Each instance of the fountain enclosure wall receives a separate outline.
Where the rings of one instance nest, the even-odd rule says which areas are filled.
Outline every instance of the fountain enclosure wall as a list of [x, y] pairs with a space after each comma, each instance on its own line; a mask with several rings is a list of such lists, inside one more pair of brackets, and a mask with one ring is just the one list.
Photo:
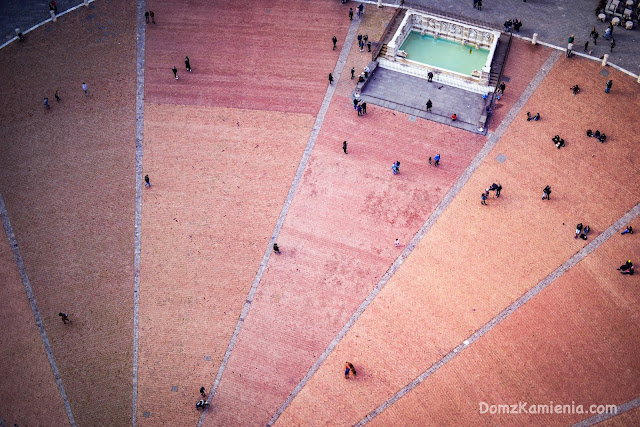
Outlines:
[[[409, 9], [398, 29], [389, 43], [385, 54], [380, 56], [378, 60], [381, 67], [390, 69], [419, 77], [426, 78], [429, 71], [434, 73], [434, 80], [453, 86], [479, 93], [487, 93], [492, 91], [496, 88], [489, 86], [489, 80], [491, 65], [500, 34], [499, 31], [483, 28], [462, 22], [456, 21], [411, 9]], [[447, 40], [462, 45], [471, 49], [488, 49], [488, 55], [483, 66], [467, 74], [444, 68], [436, 63], [423, 63], [411, 59], [411, 55], [401, 50], [401, 47], [412, 31], [431, 36], [438, 40]]]

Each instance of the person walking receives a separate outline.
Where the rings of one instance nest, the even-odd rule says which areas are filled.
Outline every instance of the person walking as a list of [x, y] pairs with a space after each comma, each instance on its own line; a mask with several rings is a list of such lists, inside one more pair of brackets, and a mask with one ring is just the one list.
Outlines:
[[609, 94], [612, 86], [612, 80], [608, 80], [606, 84], [606, 85], [605, 93]]
[[354, 79], [355, 75], [355, 67], [352, 67], [351, 70], [351, 79]]
[[178, 71], [176, 66], [173, 66], [172, 69], [172, 71], [176, 80], [178, 79], [177, 71]]
[[54, 95], [55, 98], [58, 103], [59, 101], [60, 103], [61, 99], [58, 93], [58, 89], [57, 89]]
[[204, 398], [206, 398], [207, 397], [205, 392], [205, 388], [206, 387], [202, 386], [199, 391], [200, 391], [201, 396]]
[[398, 238], [396, 239], [394, 244], [396, 248], [399, 247], [400, 247], [400, 243]]
[[363, 13], [363, 9], [364, 7], [362, 3], [360, 3], [357, 8], [358, 10], [358, 16], [360, 19]]
[[586, 41], [584, 47], [584, 52], [587, 52], [589, 44], [589, 41]]
[[192, 72], [192, 70], [190, 64], [190, 60], [188, 56], [185, 57], [185, 62], [186, 70], [190, 72]]
[[280, 250], [278, 245], [279, 244], [275, 243], [273, 245], [273, 251], [278, 254], [280, 254]]
[[431, 167], [432, 164], [432, 159], [431, 155], [428, 159], [428, 162]]
[[487, 196], [486, 198], [486, 193], [484, 192], [482, 193], [481, 194], [481, 204], [483, 205], [487, 205], [486, 200]]
[[496, 187], [496, 197], [500, 197], [500, 195], [502, 188], [501, 184], [498, 183]]
[[47, 97], [44, 97], [43, 103], [46, 110], [49, 110], [50, 108], [49, 101]]
[[347, 363], [346, 365], [345, 363], [345, 372], [344, 370], [345, 379], [348, 379], [349, 378], [350, 368]]
[[154, 12], [152, 11], [150, 11], [149, 14], [153, 24], [156, 24], [154, 17]]
[[506, 85], [504, 81], [502, 82], [501, 82], [499, 86], [501, 94], [504, 95], [504, 92], [506, 88]]
[[432, 80], [434, 76], [433, 72], [429, 71], [428, 74], [428, 82], [432, 82]]
[[432, 102], [429, 98], [426, 104], [426, 111], [431, 112], [432, 104]]
[[366, 110], [367, 105], [366, 102], [364, 102], [360, 105], [362, 106], [362, 111], [363, 115], [366, 114], [367, 111]]
[[482, 9], [482, 0], [478, 0], [477, 9], [477, 10], [481, 11]]
[[145, 183], [145, 187], [151, 187], [149, 176], [147, 173], [144, 178]]
[[359, 105], [355, 108], [357, 108], [357, 114], [358, 116], [362, 116], [362, 107], [363, 106]]
[[347, 142], [346, 139], [343, 143], [343, 146], [342, 147], [345, 154], [347, 154]]
[[335, 35], [332, 37], [333, 49], [334, 51], [336, 48], [337, 43], [337, 39]]
[[84, 91], [86, 96], [88, 96], [88, 88], [86, 83], [84, 81], [82, 84], [82, 88]]
[[330, 85], [333, 83], [334, 79], [331, 72], [330, 74], [329, 72], [328, 78]]
[[61, 318], [63, 322], [63, 324], [65, 324], [72, 321], [69, 318], [68, 314], [61, 312], [60, 311], [59, 315]]
[[350, 8], [349, 11], [349, 18], [351, 22], [353, 19], [353, 8]]
[[594, 31], [592, 33], [593, 35], [594, 45], [597, 45], [597, 39], [599, 36], [599, 34], [595, 29], [594, 27]]
[[435, 166], [439, 166], [440, 156], [438, 153], [434, 158], [434, 164]]
[[149, 14], [150, 16], [149, 11], [146, 11], [145, 14], [145, 18], [146, 24], [150, 23]]
[[569, 42], [567, 46], [566, 55], [567, 59], [568, 58], [572, 55], [573, 43], [571, 42]]
[[473, 0], [473, 8], [476, 9], [477, 9], [478, 0]]
[[614, 38], [611, 39], [610, 52], [612, 52], [614, 48], [616, 43]]
[[550, 200], [550, 197], [551, 189], [549, 185], [548, 185], [543, 189], [543, 193], [542, 200], [546, 200], [544, 199]]
[[360, 52], [364, 52], [364, 41], [360, 40], [359, 42]]

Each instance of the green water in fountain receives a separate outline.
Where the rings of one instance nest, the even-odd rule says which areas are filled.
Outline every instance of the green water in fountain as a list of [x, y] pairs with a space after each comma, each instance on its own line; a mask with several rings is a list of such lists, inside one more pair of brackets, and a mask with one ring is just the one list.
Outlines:
[[459, 42], [442, 39], [443, 38], [435, 39], [433, 36], [425, 34], [423, 37], [419, 32], [412, 31], [402, 45], [401, 49], [408, 53], [406, 58], [414, 61], [444, 69], [471, 76], [473, 70], [481, 71], [485, 65], [490, 51], [486, 49], [477, 49], [471, 45], [464, 46]]

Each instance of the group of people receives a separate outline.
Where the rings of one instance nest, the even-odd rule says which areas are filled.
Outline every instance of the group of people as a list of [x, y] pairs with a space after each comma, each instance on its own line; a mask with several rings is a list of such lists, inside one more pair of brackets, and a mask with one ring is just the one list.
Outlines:
[[[437, 155], [433, 158], [434, 162], [434, 164], [436, 167], [439, 166], [440, 158], [441, 158], [439, 154], [435, 154]], [[430, 156], [428, 160], [429, 161], [429, 165], [433, 164], [432, 163], [432, 158]]]
[[473, 0], [473, 7], [477, 9], [478, 10], [482, 10], [482, 0]]
[[368, 34], [362, 35], [363, 34], [358, 34], [357, 38], [359, 47], [361, 52], [365, 51], [364, 50], [365, 45], [367, 46], [368, 50], [368, 52], [371, 52], [371, 47], [372, 43], [368, 40]]
[[356, 110], [358, 115], [358, 116], [362, 116], [366, 114], [366, 110], [367, 106], [366, 102], [361, 102], [361, 100], [357, 98], [354, 98], [353, 102], [354, 106], [354, 110]]
[[591, 129], [588, 129], [586, 133], [587, 136], [589, 137], [593, 137], [600, 141], [602, 143], [604, 143], [606, 140], [606, 135], [604, 132], [602, 133], [598, 130], [597, 130], [594, 132], [593, 133]]
[[584, 240], [588, 239], [587, 238], [587, 234], [590, 232], [590, 228], [588, 225], [584, 226], [582, 225], [584, 224], [581, 223], [577, 224], [574, 239], [580, 238]]
[[[188, 72], [192, 72], [192, 70], [190, 64], [190, 60], [188, 56], [186, 56], [184, 61], [185, 63], [186, 69]], [[178, 71], [176, 66], [172, 66], [172, 71], [176, 80], [178, 79], [178, 75], [177, 73]]]
[[536, 113], [533, 117], [530, 112], [528, 112], [526, 113], [527, 117], [526, 121], [538, 121], [540, 118], [540, 113]]
[[560, 136], [559, 135], [555, 135], [552, 139], [556, 147], [556, 148], [560, 149], [560, 148], [565, 146], [565, 144], [564, 139], [560, 138]]
[[522, 25], [522, 22], [515, 18], [513, 20], [509, 20], [505, 21], [504, 26], [505, 32], [513, 32], [513, 28], [514, 29], [518, 32], [519, 32]]
[[486, 201], [489, 196], [491, 190], [496, 192], [496, 197], [500, 197], [502, 187], [501, 185], [497, 183], [493, 183], [490, 187], [485, 189], [485, 190], [481, 195], [481, 204], [483, 205], [487, 205]]

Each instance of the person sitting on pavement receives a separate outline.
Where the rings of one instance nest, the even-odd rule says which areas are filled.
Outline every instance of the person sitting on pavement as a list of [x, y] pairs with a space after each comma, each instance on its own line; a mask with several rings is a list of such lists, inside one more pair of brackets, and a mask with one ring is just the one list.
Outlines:
[[631, 226], [627, 226], [625, 230], [621, 233], [623, 235], [628, 233], [629, 234], [633, 234], [633, 230]]
[[625, 271], [632, 267], [633, 265], [631, 261], [632, 260], [627, 260], [624, 264], [617, 268], [617, 270], [624, 271]]
[[606, 140], [606, 135], [603, 131], [598, 139], [601, 143], [604, 143]]
[[590, 129], [588, 129], [586, 133], [586, 134], [588, 137], [592, 137], [593, 135], [593, 131]]

